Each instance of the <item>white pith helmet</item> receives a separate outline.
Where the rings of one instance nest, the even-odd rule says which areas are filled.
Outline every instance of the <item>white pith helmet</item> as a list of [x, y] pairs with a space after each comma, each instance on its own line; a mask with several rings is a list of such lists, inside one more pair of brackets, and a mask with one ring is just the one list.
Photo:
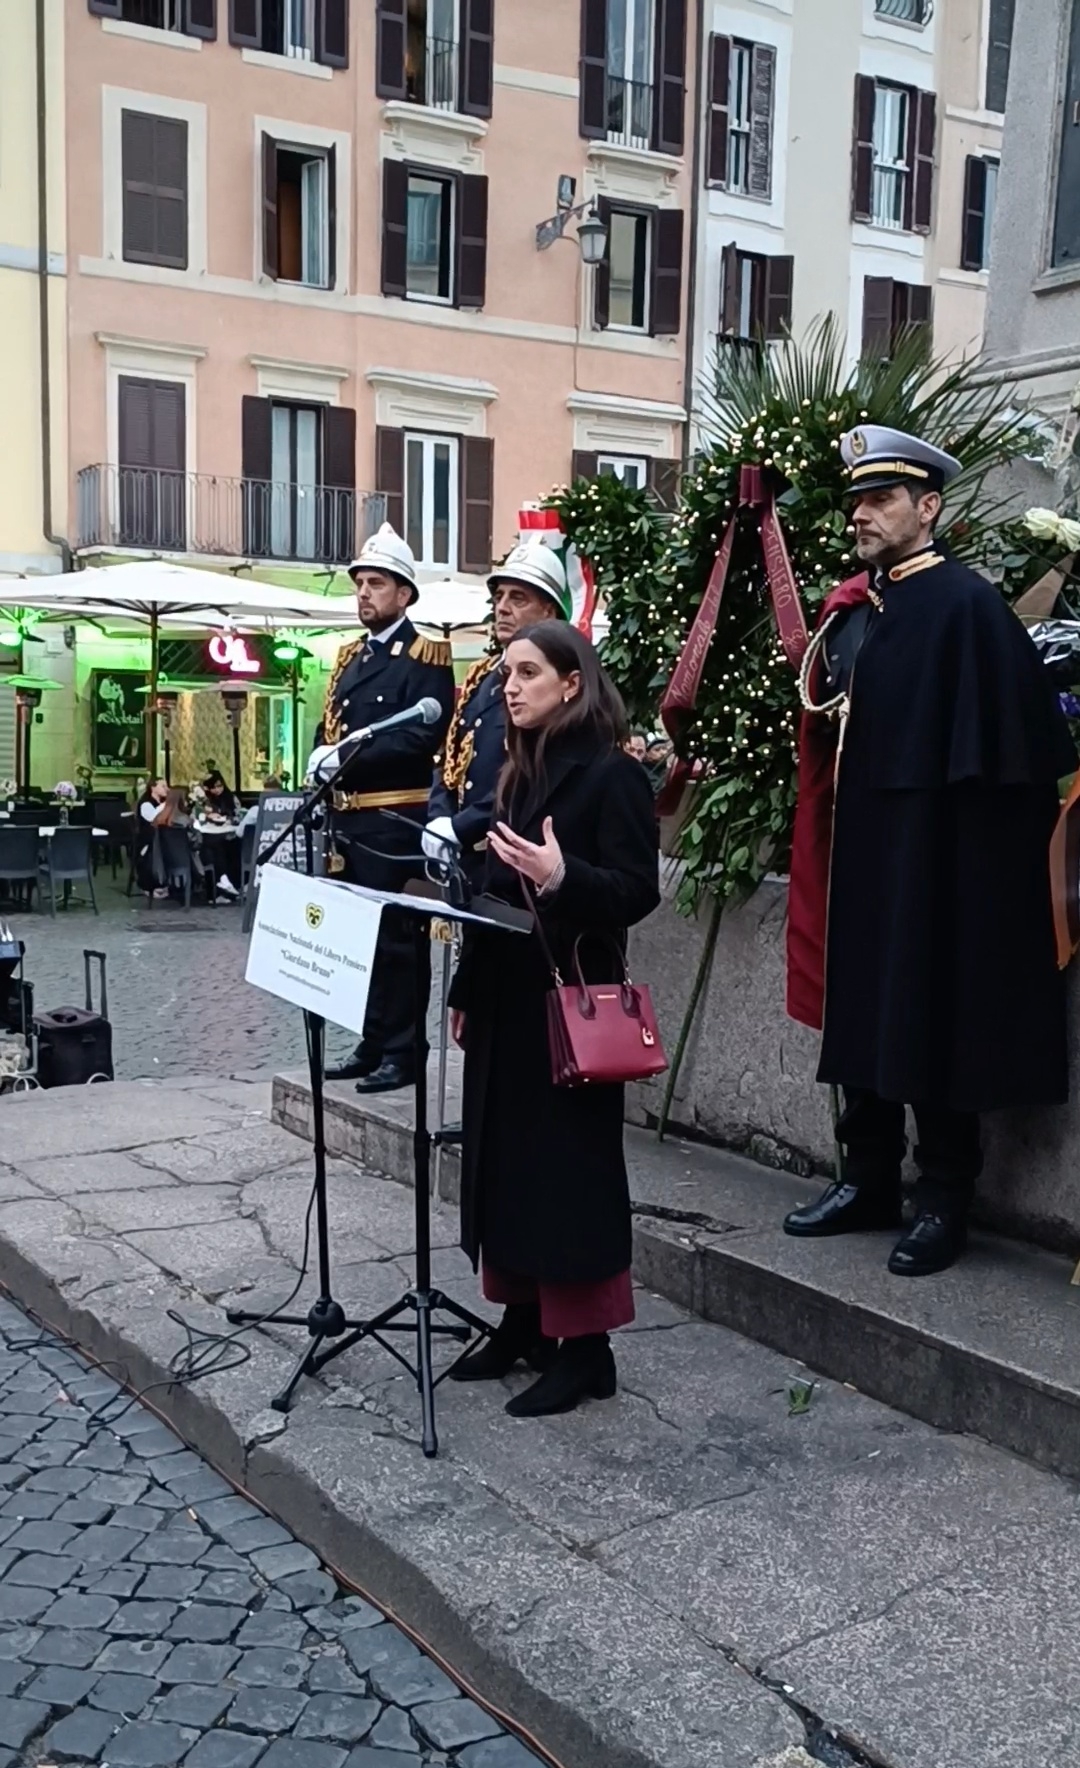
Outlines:
[[417, 599], [419, 592], [416, 576], [415, 558], [411, 548], [389, 523], [384, 523], [378, 531], [365, 542], [358, 556], [348, 567], [348, 573], [354, 580], [358, 571], [368, 569], [388, 572], [408, 585], [412, 591], [412, 602]]
[[562, 618], [569, 621], [573, 612], [565, 567], [559, 555], [541, 539], [521, 543], [512, 550], [505, 561], [492, 572], [488, 579], [489, 588], [493, 591], [500, 582], [509, 581], [518, 582], [537, 590], [555, 603]]

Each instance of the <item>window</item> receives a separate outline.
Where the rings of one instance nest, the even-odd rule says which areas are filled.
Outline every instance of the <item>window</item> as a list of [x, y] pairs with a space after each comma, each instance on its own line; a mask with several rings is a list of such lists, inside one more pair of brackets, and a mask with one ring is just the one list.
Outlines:
[[934, 94], [916, 88], [881, 82], [862, 75], [856, 77], [852, 204], [852, 219], [892, 230], [929, 232], [932, 220], [936, 121], [936, 102]]
[[735, 344], [782, 338], [790, 328], [792, 314], [793, 258], [789, 256], [769, 256], [742, 252], [732, 243], [723, 252], [721, 288], [720, 337], [722, 342]]
[[1061, 135], [1051, 260], [1053, 267], [1080, 263], [1080, 0], [1073, 0], [1071, 34], [1061, 113]]
[[933, 12], [933, 0], [875, 0], [875, 9], [877, 16], [912, 25], [923, 26], [929, 22]]
[[968, 270], [989, 269], [993, 216], [996, 202], [999, 162], [995, 157], [967, 156], [965, 172], [961, 267]]
[[353, 557], [355, 492], [355, 412], [351, 409], [246, 396], [242, 401], [242, 454], [245, 551], [253, 556], [297, 560], [346, 560]]
[[487, 242], [487, 180], [483, 177], [443, 173], [388, 159], [383, 166], [382, 294], [410, 299], [442, 302], [464, 308], [482, 308], [485, 298]]
[[263, 194], [263, 269], [270, 278], [321, 288], [333, 288], [335, 277], [336, 198], [336, 164], [334, 148], [314, 149], [277, 141], [264, 133], [262, 140]]
[[405, 70], [407, 96], [410, 101], [440, 109], [453, 110], [457, 108], [459, 85], [457, 0], [407, 0], [407, 24]]
[[122, 252], [125, 261], [188, 269], [188, 126], [184, 120], [124, 110], [121, 117], [122, 211]]
[[493, 443], [487, 438], [379, 427], [376, 432], [376, 489], [386, 497], [386, 519], [407, 538], [422, 568], [483, 574], [490, 569], [492, 542], [493, 480]]
[[183, 383], [120, 376], [118, 380], [118, 539], [122, 545], [178, 551], [186, 550], [186, 397]]
[[293, 60], [315, 61], [331, 67], [348, 67], [349, 13], [348, 0], [229, 0], [230, 24], [230, 42], [238, 46]]
[[682, 473], [682, 461], [677, 458], [651, 457], [634, 457], [575, 449], [572, 456], [571, 479], [591, 479], [605, 475], [615, 477], [629, 489], [649, 490], [662, 508], [672, 509], [676, 506]]
[[376, 0], [376, 92], [378, 96], [481, 117], [492, 115], [494, 0]]
[[216, 0], [88, 0], [88, 10], [96, 16], [109, 17], [146, 28], [173, 32], [213, 40], [216, 36]]
[[769, 199], [771, 192], [772, 144], [776, 54], [772, 47], [715, 34], [710, 39], [710, 75], [707, 164], [708, 182], [739, 194]]
[[987, 23], [987, 52], [985, 82], [985, 109], [1001, 114], [1005, 113], [1014, 19], [1015, 0], [988, 0]]
[[684, 133], [687, 0], [581, 0], [581, 35], [579, 125], [582, 136], [670, 154], [683, 153]]
[[596, 470], [597, 476], [609, 476], [618, 480], [625, 486], [632, 489], [643, 489], [648, 481], [648, 464], [647, 459], [598, 454]]
[[616, 328], [650, 333], [654, 336], [677, 335], [681, 325], [683, 211], [617, 206], [606, 199], [599, 199], [598, 211], [609, 232], [606, 254], [595, 275], [594, 320], [597, 328]]
[[932, 290], [926, 286], [908, 284], [889, 278], [866, 277], [864, 283], [862, 351], [864, 356], [887, 360], [891, 358], [900, 339], [913, 330], [925, 332], [926, 344], [929, 349], [932, 314]]

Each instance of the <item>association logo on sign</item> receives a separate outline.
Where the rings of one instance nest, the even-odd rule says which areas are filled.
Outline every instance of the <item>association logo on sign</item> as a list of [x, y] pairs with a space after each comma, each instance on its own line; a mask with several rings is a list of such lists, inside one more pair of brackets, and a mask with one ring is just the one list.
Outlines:
[[318, 930], [324, 920], [324, 911], [321, 905], [310, 903], [305, 907], [305, 920], [310, 929], [314, 931]]

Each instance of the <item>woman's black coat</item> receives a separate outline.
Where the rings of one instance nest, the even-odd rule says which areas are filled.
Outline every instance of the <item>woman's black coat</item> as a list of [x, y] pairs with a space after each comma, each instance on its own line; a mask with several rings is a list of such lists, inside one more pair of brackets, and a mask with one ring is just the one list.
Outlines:
[[[476, 1265], [480, 1255], [495, 1270], [554, 1284], [604, 1280], [630, 1267], [631, 1220], [623, 1144], [623, 1087], [610, 1085], [556, 1089], [551, 1080], [544, 1001], [551, 979], [537, 936], [468, 928], [450, 1002], [466, 1013], [463, 1115], [462, 1244]], [[569, 979], [574, 942], [578, 934], [623, 936], [626, 928], [648, 916], [659, 900], [656, 818], [649, 778], [641, 764], [586, 733], [574, 733], [549, 744], [543, 787], [517, 799], [504, 819], [522, 836], [539, 844], [548, 814], [567, 863], [564, 883], [540, 908], [545, 932], [564, 978]], [[603, 939], [586, 937], [581, 955], [587, 980], [612, 980], [619, 970], [617, 955]], [[523, 907], [520, 877], [488, 853], [486, 892]]]

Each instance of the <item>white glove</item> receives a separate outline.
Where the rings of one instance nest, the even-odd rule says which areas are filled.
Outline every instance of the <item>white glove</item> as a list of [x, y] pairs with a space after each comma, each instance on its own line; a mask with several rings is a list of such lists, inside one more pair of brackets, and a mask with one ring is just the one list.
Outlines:
[[425, 856], [432, 860], [440, 862], [449, 862], [454, 858], [456, 850], [460, 845], [450, 817], [441, 817], [432, 821], [424, 830], [422, 836], [422, 848]]
[[330, 778], [340, 765], [342, 758], [337, 745], [324, 745], [315, 749], [308, 760], [305, 777], [319, 784]]

